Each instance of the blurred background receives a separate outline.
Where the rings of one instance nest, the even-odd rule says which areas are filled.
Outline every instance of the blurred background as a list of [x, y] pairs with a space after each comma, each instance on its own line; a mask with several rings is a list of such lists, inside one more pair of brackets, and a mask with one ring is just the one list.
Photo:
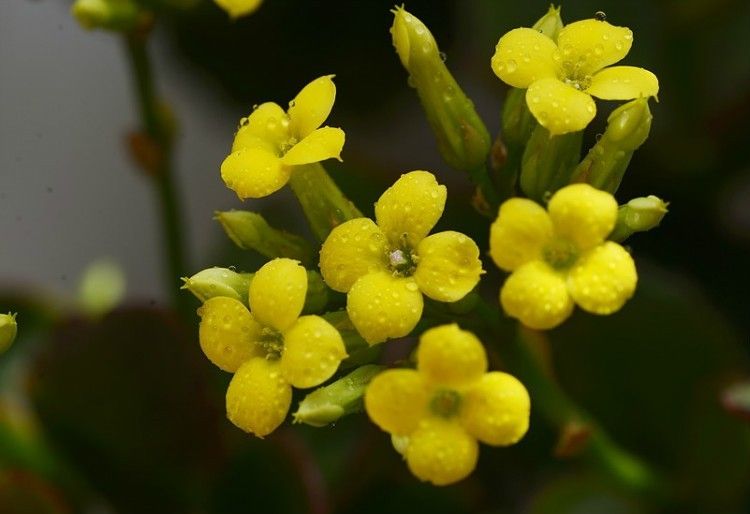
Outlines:
[[[721, 401], [728, 387], [748, 379], [750, 339], [750, 158], [747, 120], [750, 116], [750, 3], [742, 0], [601, 1], [579, 0], [561, 6], [566, 23], [605, 11], [609, 22], [634, 29], [635, 45], [624, 62], [653, 70], [661, 80], [651, 136], [635, 156], [617, 197], [620, 202], [654, 193], [670, 202], [670, 211], [659, 228], [629, 239], [641, 276], [638, 294], [619, 314], [602, 320], [580, 313], [551, 335], [551, 358], [561, 385], [602, 423], [622, 445], [663, 472], [674, 494], [669, 499], [638, 496], [619, 489], [582, 460], [554, 458], [556, 431], [532, 415], [532, 429], [522, 443], [510, 449], [483, 448], [478, 471], [459, 485], [438, 489], [416, 482], [390, 446], [388, 438], [357, 415], [326, 429], [287, 427], [262, 442], [244, 436], [224, 419], [222, 394], [227, 380], [202, 357], [196, 343], [197, 316], [186, 323], [169, 311], [162, 256], [163, 238], [152, 186], [129, 156], [125, 140], [140, 122], [121, 36], [103, 31], [84, 32], [71, 16], [68, 0], [3, 0], [0, 9], [0, 312], [19, 311], [20, 340], [0, 361], [0, 512], [218, 512], [526, 512], [531, 513], [750, 512], [750, 434], [746, 423]], [[336, 73], [337, 99], [329, 124], [346, 129], [344, 163], [329, 166], [342, 188], [368, 214], [379, 194], [405, 170], [433, 170], [451, 191], [442, 226], [461, 227], [486, 248], [486, 221], [471, 211], [469, 181], [442, 163], [432, 135], [390, 41], [391, 2], [267, 0], [255, 14], [233, 22], [210, 1], [198, 1], [193, 9], [163, 8], [149, 45], [158, 91], [177, 121], [175, 168], [188, 246], [187, 275], [214, 264], [254, 270], [261, 258], [233, 249], [212, 214], [235, 207], [259, 211], [282, 227], [301, 232], [302, 218], [290, 191], [243, 204], [222, 183], [218, 173], [239, 120], [257, 104], [271, 100], [285, 105], [304, 84], [323, 74]], [[497, 134], [505, 88], [488, 65], [498, 38], [513, 27], [530, 25], [546, 11], [548, 2], [410, 0], [405, 6], [431, 28], [457, 80], [472, 99], [492, 134]], [[128, 280], [125, 306], [95, 322], [75, 313], [76, 297], [83, 269], [104, 256], [118, 263]], [[603, 106], [583, 146], [590, 147], [612, 106]]]

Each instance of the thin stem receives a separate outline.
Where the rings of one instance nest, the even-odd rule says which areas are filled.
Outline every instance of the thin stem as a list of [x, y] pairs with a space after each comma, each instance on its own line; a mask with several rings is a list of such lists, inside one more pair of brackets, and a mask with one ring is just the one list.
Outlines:
[[170, 130], [159, 108], [154, 83], [152, 69], [146, 47], [148, 30], [131, 32], [125, 36], [127, 52], [133, 77], [143, 130], [154, 150], [153, 169], [147, 169], [157, 191], [163, 233], [166, 240], [164, 252], [165, 262], [164, 270], [166, 287], [174, 307], [178, 308], [184, 304], [185, 298], [179, 291], [179, 278], [185, 274], [184, 247], [179, 200], [172, 169], [172, 148]]
[[574, 423], [584, 425], [589, 430], [586, 445], [582, 452], [583, 456], [599, 467], [622, 486], [638, 494], [660, 495], [663, 484], [657, 474], [647, 464], [617, 444], [597, 421], [574, 402], [561, 388], [551, 375], [545, 364], [540, 358], [540, 353], [534, 350], [533, 338], [544, 338], [543, 333], [530, 331], [521, 328], [515, 338], [511, 335], [508, 324], [501, 318], [497, 309], [480, 300], [475, 311], [490, 332], [496, 336], [502, 334], [506, 336], [501, 344], [495, 346], [509, 366], [528, 387], [533, 398], [533, 408], [537, 409], [549, 423], [562, 430]]
[[[496, 189], [490, 177], [486, 166], [481, 166], [469, 171], [471, 180], [481, 194], [486, 204], [485, 208], [480, 210], [481, 213], [486, 215], [491, 218], [495, 216], [500, 203], [500, 200]], [[486, 210], [487, 212], [482, 212]]]

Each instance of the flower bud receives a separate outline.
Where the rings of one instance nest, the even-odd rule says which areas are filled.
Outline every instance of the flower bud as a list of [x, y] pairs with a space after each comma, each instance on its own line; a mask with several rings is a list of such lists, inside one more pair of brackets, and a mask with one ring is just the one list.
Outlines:
[[1, 354], [8, 350], [14, 341], [17, 333], [17, 329], [16, 314], [12, 313], [0, 314], [0, 354]]
[[245, 16], [250, 14], [259, 8], [263, 0], [215, 0], [213, 1], [233, 18]]
[[200, 271], [191, 277], [182, 279], [184, 283], [181, 289], [186, 289], [202, 302], [214, 297], [228, 297], [237, 299], [247, 306], [248, 302], [249, 286], [253, 276], [251, 273], [239, 273], [227, 268], [213, 267]]
[[127, 31], [139, 25], [146, 15], [133, 0], [76, 0], [71, 8], [72, 15], [85, 30], [102, 29], [116, 31]]
[[619, 207], [617, 221], [615, 227], [609, 237], [610, 240], [617, 242], [622, 242], [634, 233], [646, 231], [650, 230], [658, 226], [665, 215], [668, 211], [668, 203], [653, 195], [646, 197], [641, 197], [630, 200], [628, 203]]
[[115, 308], [123, 299], [126, 288], [126, 281], [122, 270], [117, 263], [107, 260], [100, 260], [89, 265], [84, 272], [79, 284], [78, 298], [82, 310], [89, 315], [94, 317], [101, 316]]
[[354, 205], [340, 190], [320, 163], [315, 163], [306, 165], [296, 166], [289, 182], [293, 191], [301, 205], [312, 231], [320, 241], [325, 241], [331, 230], [342, 223], [351, 219], [362, 217], [362, 213]]
[[577, 167], [574, 173], [574, 180], [578, 182], [586, 182], [600, 189], [614, 194], [619, 187], [625, 172], [635, 150], [644, 143], [650, 132], [652, 118], [647, 99], [641, 98], [627, 103], [614, 110], [608, 118], [608, 125], [602, 136]]
[[532, 28], [540, 32], [556, 42], [558, 38], [559, 33], [563, 26], [563, 22], [560, 15], [561, 7], [556, 7], [551, 4], [546, 14], [536, 21]]
[[253, 212], [233, 210], [222, 212], [216, 212], [215, 217], [220, 223], [231, 240], [240, 248], [254, 250], [263, 255], [270, 258], [285, 257], [297, 260], [305, 264], [312, 264], [315, 252], [310, 244], [302, 237], [271, 227], [261, 215]]
[[365, 390], [372, 379], [385, 368], [381, 366], [373, 365], [367, 365], [358, 368], [344, 377], [327, 386], [322, 387], [307, 395], [298, 405], [298, 409], [293, 415], [294, 423], [303, 423], [317, 427], [322, 427], [334, 422], [346, 415], [363, 411], [363, 398]]
[[303, 314], [314, 314], [322, 312], [325, 308], [329, 299], [329, 289], [318, 272], [310, 270], [307, 270], [308, 283]]
[[574, 132], [553, 136], [541, 125], [536, 125], [522, 155], [520, 183], [523, 192], [530, 198], [541, 203], [546, 203], [550, 195], [559, 189], [569, 184], [579, 158], [582, 142], [582, 132]]
[[490, 136], [484, 124], [474, 108], [472, 101], [463, 92], [446, 66], [432, 35], [423, 23], [400, 6], [394, 10], [394, 20], [391, 30], [394, 46], [403, 65], [409, 73], [409, 84], [415, 87], [432, 129], [437, 139], [439, 151], [446, 162], [455, 169], [470, 172], [484, 166], [491, 146]]

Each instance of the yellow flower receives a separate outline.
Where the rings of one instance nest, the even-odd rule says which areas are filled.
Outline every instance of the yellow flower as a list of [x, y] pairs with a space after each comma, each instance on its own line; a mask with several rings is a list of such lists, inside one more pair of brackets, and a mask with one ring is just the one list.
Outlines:
[[306, 270], [294, 260], [279, 258], [266, 263], [254, 276], [249, 286], [249, 301], [252, 312], [237, 299], [228, 297], [214, 297], [206, 301], [198, 311], [201, 318], [199, 336], [201, 348], [209, 359], [223, 370], [235, 373], [227, 390], [226, 405], [228, 418], [238, 427], [259, 437], [269, 434], [283, 422], [291, 403], [292, 387], [307, 388], [319, 385], [332, 376], [346, 353], [342, 338], [335, 328], [319, 316], [300, 316], [304, 304], [307, 286]]
[[365, 405], [369, 418], [383, 430], [390, 433], [400, 452], [404, 454], [409, 468], [419, 479], [438, 485], [447, 485], [463, 479], [472, 472], [477, 462], [478, 448], [477, 440], [493, 446], [508, 446], [520, 440], [528, 429], [530, 406], [529, 396], [524, 386], [513, 376], [500, 372], [487, 372], [487, 361], [484, 348], [475, 336], [453, 324], [433, 328], [422, 334], [417, 351], [417, 369], [392, 369], [377, 375], [366, 390]]
[[375, 205], [375, 217], [378, 224], [367, 218], [359, 218], [348, 221], [336, 227], [323, 244], [320, 255], [320, 268], [325, 282], [334, 290], [347, 293], [347, 310], [353, 324], [368, 343], [372, 344], [407, 335], [421, 318], [424, 294], [439, 302], [457, 302], [474, 288], [482, 271], [478, 248], [472, 239], [458, 232], [446, 231], [427, 236], [442, 214], [447, 194], [445, 186], [439, 185], [431, 173], [424, 171], [413, 171], [403, 175], [383, 194]]
[[619, 244], [605, 240], [615, 226], [618, 208], [616, 201], [610, 194], [596, 189], [587, 184], [574, 184], [561, 189], [553, 195], [549, 202], [547, 211], [531, 200], [519, 198], [510, 199], [501, 205], [497, 220], [491, 225], [490, 250], [492, 258], [499, 267], [512, 273], [501, 289], [500, 300], [506, 313], [518, 319], [526, 326], [537, 329], [550, 329], [562, 323], [572, 312], [574, 303], [590, 313], [605, 315], [618, 311], [635, 291], [637, 275], [633, 259]]
[[242, 120], [235, 136], [231, 152], [221, 165], [221, 175], [226, 185], [236, 193], [240, 199], [265, 197], [280, 189], [287, 183], [295, 166], [314, 163], [333, 158], [339, 159], [346, 135], [340, 128], [324, 127], [319, 128], [329, 115], [334, 104], [336, 89], [332, 80], [333, 75], [318, 78], [304, 87], [290, 104], [286, 113], [277, 103], [269, 102], [260, 105], [246, 118]]
[[658, 80], [654, 74], [642, 68], [627, 66], [610, 66], [624, 58], [631, 48], [633, 37], [631, 29], [611, 25], [605, 21], [589, 19], [563, 26], [556, 41], [530, 28], [513, 29], [500, 38], [491, 61], [492, 69], [499, 78], [513, 87], [528, 88], [525, 101], [537, 121], [553, 135], [583, 130], [594, 117], [597, 109], [591, 95], [604, 100], [628, 100], [641, 97], [655, 96], [658, 92]]
[[241, 17], [250, 14], [259, 8], [263, 0], [214, 0], [215, 3], [225, 11], [233, 18]]

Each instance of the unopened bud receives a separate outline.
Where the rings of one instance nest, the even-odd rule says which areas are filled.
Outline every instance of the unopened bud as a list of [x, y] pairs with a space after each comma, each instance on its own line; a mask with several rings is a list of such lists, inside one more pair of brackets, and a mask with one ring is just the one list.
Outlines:
[[95, 29], [103, 29], [117, 31], [126, 31], [138, 26], [146, 15], [134, 0], [76, 0], [71, 8], [72, 15], [84, 29], [90, 30]]
[[628, 203], [619, 207], [617, 221], [615, 227], [609, 237], [611, 241], [622, 242], [634, 233], [648, 231], [658, 226], [665, 215], [668, 211], [668, 203], [653, 195], [646, 197], [641, 197], [630, 200]]
[[111, 311], [121, 302], [125, 294], [126, 286], [126, 281], [123, 271], [117, 263], [104, 259], [90, 264], [84, 272], [79, 284], [79, 303], [83, 311], [90, 316], [101, 316]]
[[293, 415], [294, 423], [303, 423], [317, 427], [325, 426], [336, 421], [346, 415], [363, 411], [363, 399], [365, 391], [371, 380], [385, 368], [381, 366], [373, 365], [367, 365], [359, 368], [342, 378], [327, 386], [322, 387], [307, 395], [298, 405], [298, 409]]
[[559, 189], [569, 184], [579, 158], [582, 144], [582, 132], [574, 132], [553, 136], [541, 125], [537, 125], [532, 134], [524, 150], [521, 165], [520, 185], [523, 191], [529, 198], [541, 203], [546, 203], [550, 196]]
[[284, 257], [300, 261], [304, 264], [312, 264], [315, 251], [310, 244], [302, 237], [271, 227], [261, 215], [253, 212], [234, 210], [215, 213], [215, 219], [219, 221], [230, 239], [240, 248], [253, 250], [269, 258]]
[[200, 271], [191, 277], [182, 279], [184, 283], [181, 289], [187, 289], [202, 302], [214, 297], [229, 297], [241, 301], [244, 305], [248, 304], [249, 287], [253, 276], [251, 273], [238, 273], [232, 269], [217, 267], [213, 267]]
[[560, 15], [561, 7], [556, 7], [551, 4], [546, 14], [539, 19], [532, 27], [534, 29], [540, 32], [556, 42], [560, 31], [564, 25]]
[[262, 0], [215, 0], [213, 1], [233, 18], [236, 18], [248, 15], [258, 9], [262, 2]]
[[645, 142], [650, 132], [652, 118], [647, 99], [641, 98], [627, 103], [614, 110], [608, 118], [608, 124], [604, 133], [575, 170], [573, 180], [577, 182], [586, 182], [597, 188], [613, 194], [617, 191], [634, 152], [638, 148]]
[[16, 314], [12, 313], [0, 314], [0, 354], [1, 354], [8, 350], [16, 338], [17, 330]]
[[436, 41], [428, 29], [421, 21], [401, 7], [394, 9], [394, 20], [391, 31], [394, 46], [403, 65], [409, 73], [409, 84], [415, 87], [437, 141], [439, 150], [446, 163], [460, 171], [471, 172], [485, 165], [491, 144], [491, 140], [485, 125], [477, 113], [472, 102], [459, 86], [445, 64], [443, 55], [439, 51]]

